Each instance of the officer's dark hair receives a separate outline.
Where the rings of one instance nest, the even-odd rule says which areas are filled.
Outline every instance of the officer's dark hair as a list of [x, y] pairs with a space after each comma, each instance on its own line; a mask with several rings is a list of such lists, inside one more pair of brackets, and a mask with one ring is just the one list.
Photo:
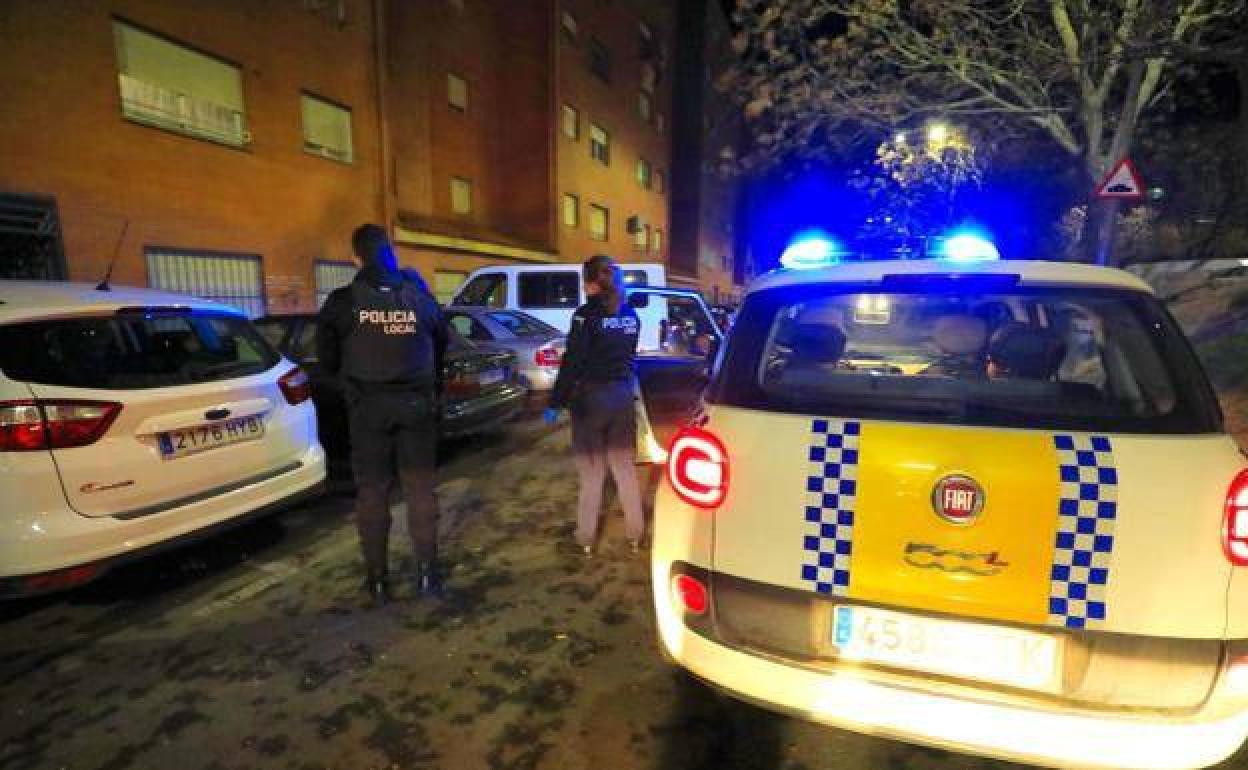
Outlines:
[[594, 284], [599, 287], [603, 303], [611, 313], [618, 313], [624, 300], [624, 290], [622, 272], [613, 259], [606, 255], [599, 254], [592, 257], [583, 264], [583, 277], [585, 282]]
[[355, 229], [352, 235], [352, 245], [354, 253], [362, 259], [372, 259], [381, 247], [390, 244], [385, 229], [380, 225], [369, 223], [361, 225]]

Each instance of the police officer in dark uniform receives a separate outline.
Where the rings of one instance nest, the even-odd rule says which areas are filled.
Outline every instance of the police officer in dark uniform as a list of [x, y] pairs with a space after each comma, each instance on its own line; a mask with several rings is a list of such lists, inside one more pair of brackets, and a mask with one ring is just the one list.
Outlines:
[[574, 313], [565, 352], [545, 417], [548, 424], [556, 422], [559, 408], [571, 408], [573, 454], [580, 479], [576, 539], [587, 555], [592, 554], [598, 526], [603, 488], [608, 468], [614, 478], [626, 519], [626, 534], [636, 552], [646, 531], [635, 464], [636, 450], [636, 415], [634, 401], [634, 361], [641, 326], [636, 311], [626, 302], [619, 267], [607, 256], [597, 255], [583, 265], [584, 281], [589, 300]]
[[339, 377], [348, 407], [353, 470], [357, 488], [356, 518], [367, 574], [365, 589], [373, 605], [389, 602], [388, 543], [391, 521], [388, 501], [397, 476], [407, 501], [408, 528], [416, 561], [415, 585], [418, 595], [440, 595], [441, 587], [436, 561], [438, 512], [434, 489], [441, 372], [448, 336], [440, 308], [424, 287], [402, 273], [383, 227], [368, 223], [352, 233], [353, 250], [362, 267], [351, 284], [330, 294], [320, 314], [318, 325], [319, 362], [329, 374]]

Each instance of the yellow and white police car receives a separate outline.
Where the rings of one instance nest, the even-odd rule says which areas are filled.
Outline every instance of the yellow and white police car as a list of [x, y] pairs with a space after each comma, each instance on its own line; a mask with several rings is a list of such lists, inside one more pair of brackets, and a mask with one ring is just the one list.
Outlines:
[[1248, 473], [1200, 365], [1175, 323], [1144, 283], [1126, 272], [1083, 265], [999, 260], [955, 240], [950, 259], [851, 263], [771, 273], [753, 284], [715, 370], [702, 416], [673, 440], [656, 505], [652, 559], [657, 625], [665, 653], [697, 676], [745, 699], [833, 726], [961, 751], [1055, 766], [1188, 769], [1217, 763], [1236, 751], [1248, 733]]

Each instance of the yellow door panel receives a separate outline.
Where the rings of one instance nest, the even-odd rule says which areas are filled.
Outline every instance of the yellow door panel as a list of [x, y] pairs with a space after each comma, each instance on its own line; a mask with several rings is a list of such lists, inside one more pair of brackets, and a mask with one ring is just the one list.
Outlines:
[[[1046, 623], [1048, 615], [1060, 486], [1051, 434], [1041, 432], [882, 423], [863, 424], [859, 442], [850, 598], [899, 606], [1026, 623]], [[956, 523], [939, 516], [933, 494], [939, 481], [949, 476], [969, 478], [978, 484], [983, 506], [970, 523]], [[966, 483], [955, 480], [947, 502], [956, 504], [966, 496], [957, 487]]]

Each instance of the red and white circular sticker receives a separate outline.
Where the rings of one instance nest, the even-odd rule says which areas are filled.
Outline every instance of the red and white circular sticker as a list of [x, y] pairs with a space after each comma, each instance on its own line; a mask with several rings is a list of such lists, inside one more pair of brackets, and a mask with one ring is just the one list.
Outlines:
[[969, 525], [977, 519], [983, 508], [985, 496], [982, 487], [973, 479], [964, 475], [951, 475], [941, 478], [935, 485], [932, 495], [932, 504], [936, 513], [945, 520], [958, 525]]

